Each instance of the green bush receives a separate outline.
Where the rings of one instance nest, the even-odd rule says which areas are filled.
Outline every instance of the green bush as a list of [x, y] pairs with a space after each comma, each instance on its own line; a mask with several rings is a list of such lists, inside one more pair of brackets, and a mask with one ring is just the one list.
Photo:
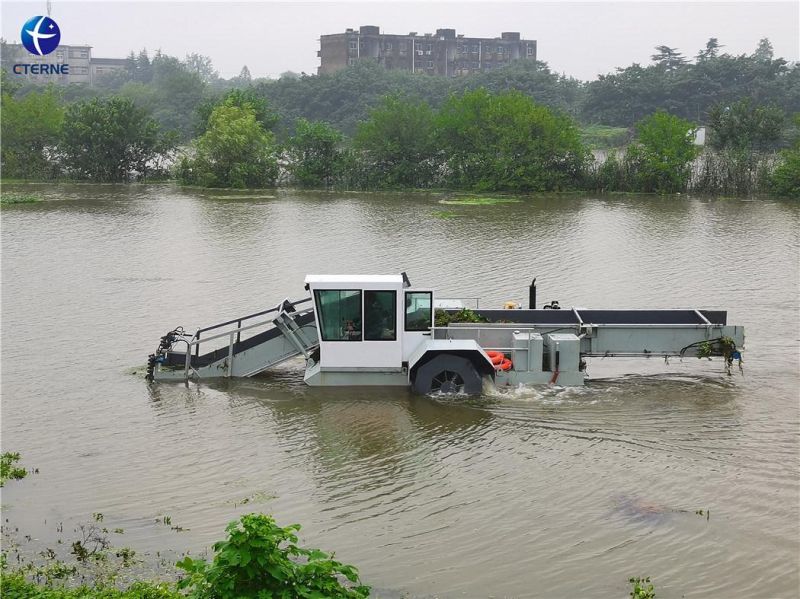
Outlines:
[[344, 136], [325, 122], [312, 122], [299, 118], [295, 125], [295, 135], [288, 140], [287, 149], [289, 160], [288, 168], [295, 182], [300, 185], [313, 187], [328, 186], [333, 184], [341, 179], [347, 164], [349, 155], [343, 146]]
[[[784, 150], [778, 154], [780, 162], [773, 172], [771, 177], [770, 184], [771, 190], [778, 195], [796, 198], [800, 198], [800, 137], [795, 139], [793, 148]], [[795, 126], [800, 130], [800, 114], [796, 114], [794, 118]]]
[[635, 190], [645, 192], [672, 193], [685, 191], [691, 175], [691, 165], [700, 150], [694, 145], [694, 136], [695, 126], [690, 122], [662, 111], [658, 111], [636, 124], [637, 142], [628, 148], [625, 160], [634, 177]]
[[0, 595], [5, 599], [185, 599], [184, 595], [175, 590], [173, 586], [165, 583], [154, 583], [138, 582], [123, 590], [112, 588], [102, 588], [83, 586], [72, 588], [44, 586], [28, 581], [21, 572], [11, 572], [3, 571], [0, 575]]
[[4, 452], [0, 458], [0, 487], [2, 487], [8, 479], [19, 480], [27, 476], [27, 469], [16, 466], [16, 464], [20, 459], [20, 453]]
[[280, 528], [270, 516], [262, 514], [247, 514], [227, 526], [228, 539], [217, 543], [213, 547], [215, 554], [210, 564], [204, 560], [187, 557], [176, 564], [188, 574], [177, 586], [188, 591], [188, 596], [193, 599], [279, 598], [284, 599], [363, 599], [369, 596], [370, 588], [361, 584], [356, 568], [335, 561], [331, 555], [316, 549], [307, 549], [296, 546], [299, 524]]
[[772, 174], [771, 181], [771, 189], [775, 194], [800, 199], [800, 149], [783, 150], [779, 155], [781, 161]]
[[112, 97], [108, 99], [96, 98], [71, 104], [67, 109], [63, 124], [62, 139], [59, 148], [63, 170], [75, 178], [86, 179], [96, 182], [120, 182], [129, 180], [133, 176], [144, 178], [161, 170], [161, 165], [173, 152], [176, 140], [173, 134], [162, 134], [158, 123], [148, 115], [147, 110], [137, 107], [130, 98]]
[[255, 109], [248, 105], [240, 106], [223, 104], [216, 107], [211, 114], [206, 132], [197, 140], [194, 157], [183, 156], [177, 165], [176, 174], [181, 183], [209, 187], [260, 188], [274, 186], [278, 175], [278, 166], [273, 135], [264, 129], [261, 123], [257, 121]]
[[447, 186], [484, 190], [531, 191], [555, 191], [575, 188], [584, 175], [589, 155], [581, 141], [578, 129], [570, 117], [538, 104], [520, 92], [492, 94], [483, 88], [457, 96], [451, 96], [436, 116], [436, 143], [444, 157]]

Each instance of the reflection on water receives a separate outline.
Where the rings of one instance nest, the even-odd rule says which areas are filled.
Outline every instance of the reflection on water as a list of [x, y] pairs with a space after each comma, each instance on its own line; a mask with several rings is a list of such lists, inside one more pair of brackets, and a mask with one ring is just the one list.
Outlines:
[[[55, 538], [54, 523], [74, 524], [101, 510], [110, 526], [125, 528], [125, 543], [141, 552], [199, 550], [221, 537], [225, 523], [250, 510], [268, 511], [282, 523], [303, 523], [303, 540], [360, 567], [364, 578], [389, 596], [569, 596], [578, 587], [588, 596], [625, 596], [629, 575], [653, 575], [660, 596], [790, 597], [798, 587], [798, 342], [800, 214], [797, 203], [686, 198], [543, 196], [495, 206], [446, 205], [453, 218], [440, 218], [442, 194], [203, 192], [166, 186], [34, 186], [45, 201], [2, 209], [2, 448], [20, 451], [41, 473], [3, 489], [4, 517], [45, 543]], [[255, 379], [147, 386], [140, 376], [145, 358], [167, 328], [203, 326], [301, 295], [306, 273], [390, 273], [404, 270], [418, 286], [433, 286], [442, 296], [481, 296], [482, 306], [526, 298], [529, 279], [538, 277], [541, 300], [584, 306], [729, 309], [729, 321], [748, 327], [744, 376], [726, 377], [720, 363], [696, 360], [590, 361], [587, 388], [508, 388], [471, 400], [416, 397], [403, 389], [312, 389], [302, 384], [302, 363], [295, 362]], [[178, 534], [154, 522], [165, 513], [186, 530]]]

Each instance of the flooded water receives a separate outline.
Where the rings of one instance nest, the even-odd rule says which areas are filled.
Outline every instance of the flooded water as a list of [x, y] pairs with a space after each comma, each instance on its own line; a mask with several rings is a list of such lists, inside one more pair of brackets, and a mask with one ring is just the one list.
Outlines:
[[[167, 186], [43, 186], [28, 186], [46, 200], [2, 209], [2, 449], [17, 451], [40, 472], [3, 489], [3, 516], [43, 544], [56, 542], [59, 521], [68, 529], [102, 511], [107, 528], [124, 527], [124, 542], [152, 560], [156, 551], [203, 551], [237, 515], [256, 510], [274, 514], [279, 523], [300, 522], [304, 544], [334, 550], [384, 596], [443, 597], [626, 597], [629, 576], [652, 576], [659, 597], [796, 597], [799, 589], [800, 521], [799, 295], [800, 205], [769, 200], [552, 196], [493, 206], [441, 204], [446, 195], [404, 194], [202, 192]], [[290, 364], [267, 376], [237, 381], [148, 386], [142, 377], [144, 361], [165, 331], [179, 324], [192, 329], [270, 307], [285, 297], [301, 298], [306, 273], [395, 273], [406, 270], [415, 286], [433, 286], [441, 297], [480, 296], [483, 307], [526, 298], [531, 277], [538, 276], [540, 301], [599, 308], [692, 307], [729, 310], [729, 322], [748, 327], [744, 374], [727, 377], [720, 361], [590, 361], [590, 384], [584, 389], [517, 389], [467, 401], [417, 397], [402, 389], [311, 389], [302, 384], [302, 363]], [[167, 514], [180, 533], [154, 521]]]

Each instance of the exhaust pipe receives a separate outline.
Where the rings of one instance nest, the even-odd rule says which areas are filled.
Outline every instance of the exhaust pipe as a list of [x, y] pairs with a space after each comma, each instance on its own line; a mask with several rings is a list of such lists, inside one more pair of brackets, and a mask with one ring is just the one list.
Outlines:
[[536, 278], [534, 278], [529, 288], [529, 309], [536, 309]]

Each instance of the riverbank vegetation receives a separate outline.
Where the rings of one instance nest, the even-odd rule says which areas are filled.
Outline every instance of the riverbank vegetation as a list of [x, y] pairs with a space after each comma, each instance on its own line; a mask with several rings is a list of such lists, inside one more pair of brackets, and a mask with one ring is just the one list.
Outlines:
[[[208, 59], [196, 54], [181, 60], [161, 53], [130, 55], [126, 70], [107, 75], [95, 86], [38, 87], [20, 84], [3, 72], [2, 164], [4, 177], [115, 182], [175, 177], [183, 184], [216, 187], [267, 187], [277, 185], [363, 189], [444, 188], [519, 192], [577, 190], [797, 195], [798, 129], [789, 117], [800, 112], [800, 68], [774, 56], [768, 40], [762, 40], [752, 54], [733, 56], [713, 37], [691, 61], [674, 48], [658, 46], [649, 66], [635, 64], [587, 83], [553, 73], [544, 62], [523, 61], [475, 75], [450, 79], [385, 69], [365, 61], [331, 75], [286, 74], [275, 80], [252, 80], [246, 67], [237, 78], [219, 79]], [[697, 128], [705, 127], [706, 147], [693, 145]]]
[[[71, 546], [69, 557], [61, 555], [59, 549], [47, 548], [37, 554], [40, 559], [29, 561], [20, 549], [6, 539], [0, 563], [0, 593], [4, 598], [73, 599], [93, 598], [108, 599], [254, 599], [264, 597], [291, 599], [367, 599], [371, 588], [363, 584], [355, 567], [336, 561], [330, 553], [297, 546], [299, 525], [279, 527], [271, 516], [263, 514], [246, 514], [226, 527], [227, 538], [214, 544], [212, 562], [186, 555], [174, 565], [185, 574], [172, 573], [176, 581], [137, 581], [136, 567], [140, 561], [129, 547], [113, 547], [108, 537], [109, 531], [100, 524], [102, 517], [95, 513], [92, 524], [77, 527], [80, 538], [70, 544], [59, 540], [58, 548]], [[114, 529], [115, 534], [123, 534], [122, 529]]]

